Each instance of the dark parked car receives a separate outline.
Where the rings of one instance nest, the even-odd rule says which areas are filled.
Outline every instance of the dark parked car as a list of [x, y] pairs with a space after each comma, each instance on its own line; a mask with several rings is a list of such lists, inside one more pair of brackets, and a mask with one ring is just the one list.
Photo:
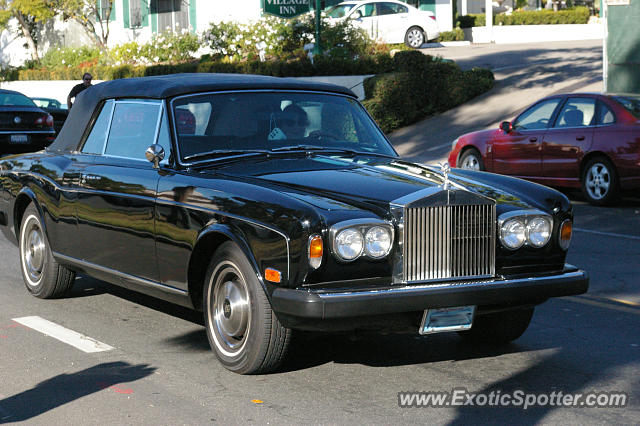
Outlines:
[[54, 127], [56, 134], [59, 133], [68, 115], [68, 110], [66, 105], [55, 99], [51, 98], [44, 98], [32, 97], [31, 99], [40, 107], [44, 110], [52, 115], [54, 119]]
[[209, 341], [219, 360], [230, 370], [240, 373], [271, 372], [284, 358], [293, 329], [320, 330], [410, 330], [417, 334], [457, 330], [466, 339], [484, 342], [503, 342], [515, 339], [526, 330], [536, 305], [552, 297], [583, 293], [588, 287], [587, 273], [565, 263], [572, 227], [572, 208], [567, 198], [557, 191], [518, 179], [464, 170], [453, 171], [403, 162], [350, 90], [332, 85], [260, 76], [185, 74], [110, 81], [90, 87], [80, 95], [57, 141], [43, 153], [7, 157], [0, 165], [0, 227], [19, 247], [21, 268], [27, 290], [39, 298], [60, 297], [71, 289], [76, 271], [202, 311]]
[[587, 94], [565, 94], [545, 98], [532, 105], [511, 122], [503, 122], [498, 129], [475, 132], [463, 135], [454, 141], [448, 160], [451, 166], [516, 176], [554, 187], [581, 188], [589, 202], [598, 205], [608, 204], [616, 200], [622, 191], [637, 190], [640, 186], [640, 97], [621, 95]]
[[40, 108], [30, 99], [19, 92], [0, 89], [0, 157], [7, 154], [31, 152], [41, 150], [53, 142], [55, 138], [55, 132], [53, 127], [54, 121], [52, 116]]

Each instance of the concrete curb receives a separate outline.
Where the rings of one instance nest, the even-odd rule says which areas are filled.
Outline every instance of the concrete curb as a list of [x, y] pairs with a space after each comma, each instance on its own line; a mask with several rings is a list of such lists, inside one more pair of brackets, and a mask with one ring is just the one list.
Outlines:
[[421, 48], [429, 48], [446, 47], [467, 46], [471, 45], [471, 41], [450, 41], [446, 42], [439, 42], [427, 43], [422, 45]]

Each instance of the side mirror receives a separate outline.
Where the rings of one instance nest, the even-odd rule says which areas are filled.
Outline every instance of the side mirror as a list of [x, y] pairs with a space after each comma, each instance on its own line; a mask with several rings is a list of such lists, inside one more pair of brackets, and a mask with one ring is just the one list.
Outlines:
[[510, 133], [513, 129], [511, 122], [509, 122], [505, 121], [500, 124], [500, 129], [504, 131], [506, 133]]
[[165, 156], [165, 152], [162, 146], [158, 145], [159, 144], [155, 144], [148, 147], [145, 153], [147, 160], [153, 163], [153, 167], [157, 169], [159, 168], [159, 163], [163, 160]]
[[356, 11], [349, 17], [352, 19], [357, 20], [361, 18], [362, 18], [362, 13], [360, 11]]

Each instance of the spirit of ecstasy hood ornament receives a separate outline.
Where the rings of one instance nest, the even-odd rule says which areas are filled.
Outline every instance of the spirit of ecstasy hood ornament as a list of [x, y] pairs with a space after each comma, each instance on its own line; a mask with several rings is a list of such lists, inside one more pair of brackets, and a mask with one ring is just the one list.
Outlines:
[[450, 168], [449, 164], [445, 162], [440, 164], [440, 170], [443, 176], [443, 189], [445, 190], [449, 189], [450, 184], [449, 177]]

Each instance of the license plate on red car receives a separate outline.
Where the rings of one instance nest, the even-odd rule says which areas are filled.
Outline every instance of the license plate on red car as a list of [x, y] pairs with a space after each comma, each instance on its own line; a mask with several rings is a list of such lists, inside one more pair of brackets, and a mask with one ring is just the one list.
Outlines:
[[24, 134], [13, 134], [12, 136], [11, 134], [10, 141], [12, 143], [18, 143], [16, 144], [28, 143], [29, 141], [28, 135]]

